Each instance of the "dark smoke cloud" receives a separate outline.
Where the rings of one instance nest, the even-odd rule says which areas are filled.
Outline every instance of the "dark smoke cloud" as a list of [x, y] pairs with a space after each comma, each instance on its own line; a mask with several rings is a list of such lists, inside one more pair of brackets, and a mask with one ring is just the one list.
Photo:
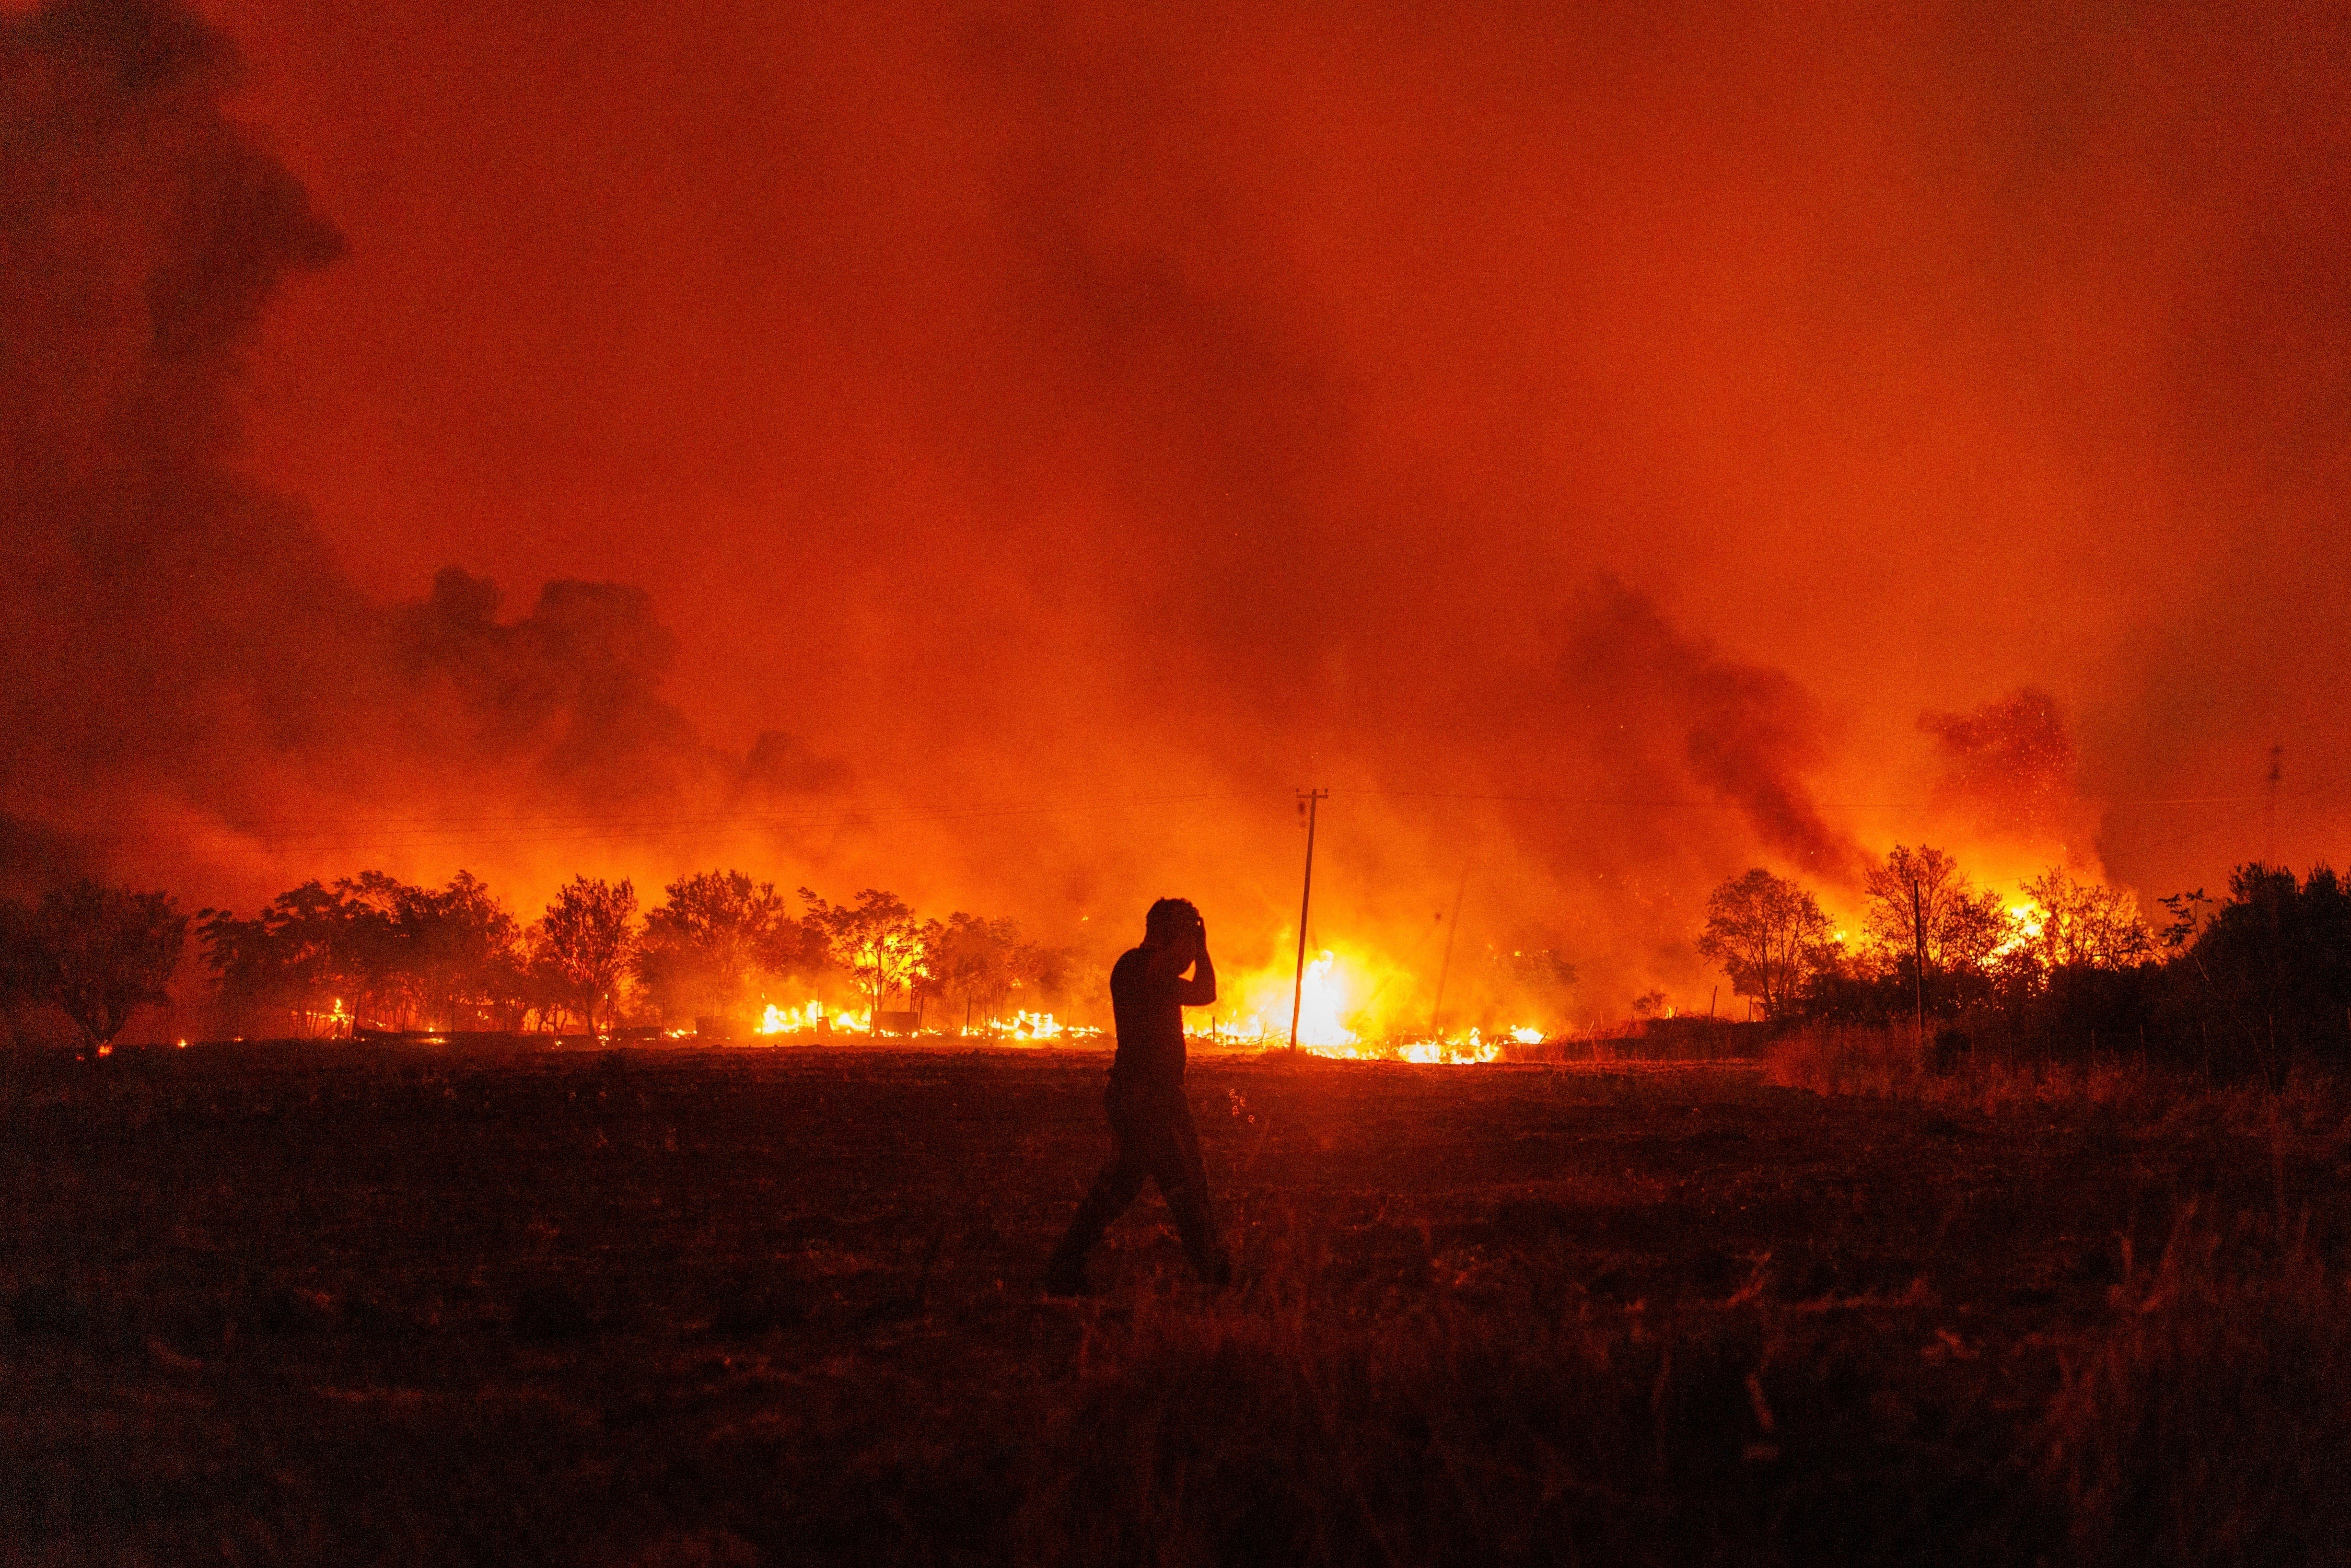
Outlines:
[[1645, 798], [1669, 808], [1694, 793], [1736, 808], [1760, 845], [1807, 873], [1844, 883], [1857, 879], [1863, 853], [1848, 834], [1829, 823], [1815, 805], [1809, 779], [1830, 758], [1830, 729], [1816, 700], [1784, 672], [1738, 661], [1671, 624], [1650, 600], [1609, 579], [1592, 586], [1572, 616], [1561, 665], [1569, 710], [1603, 776], [1626, 790], [1636, 811]]
[[303, 507], [240, 476], [238, 380], [267, 308], [289, 277], [337, 262], [346, 247], [293, 174], [223, 112], [241, 67], [226, 36], [176, 6], [150, 0], [69, 0], [0, 29], [0, 116], [10, 140], [0, 167], [0, 444], [7, 472], [0, 616], [0, 744], [7, 748], [8, 862], [19, 880], [94, 860], [145, 875], [179, 873], [241, 883], [279, 866], [207, 862], [199, 845], [156, 840], [157, 830], [246, 839], [253, 852], [291, 834], [314, 861], [339, 822], [383, 811], [448, 818], [491, 811], [543, 817], [758, 810], [834, 782], [838, 771], [782, 735], [762, 736], [748, 763], [708, 748], [661, 690], [674, 650], [642, 591], [605, 582], [552, 582], [528, 615], [502, 623], [494, 586], [452, 569], [421, 604], [383, 604], [339, 568]]
[[693, 727], [661, 692], [674, 658], [674, 641], [641, 589], [613, 583], [559, 581], [547, 585], [529, 613], [509, 623], [497, 620], [499, 595], [495, 584], [449, 567], [439, 572], [428, 601], [394, 612], [387, 648], [409, 696], [407, 720], [415, 728], [397, 750], [446, 758], [471, 775], [511, 778], [510, 799], [520, 808], [559, 816], [569, 811], [641, 811], [659, 807], [765, 811], [841, 781], [844, 769], [781, 732], [762, 732], [747, 759], [726, 758], [702, 745]]

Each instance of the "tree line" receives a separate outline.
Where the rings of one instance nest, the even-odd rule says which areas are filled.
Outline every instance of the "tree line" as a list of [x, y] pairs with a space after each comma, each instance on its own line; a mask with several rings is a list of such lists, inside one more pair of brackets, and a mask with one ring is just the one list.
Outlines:
[[[209, 907], [193, 917], [224, 1033], [304, 1038], [381, 1030], [605, 1030], [623, 1022], [747, 1019], [767, 992], [851, 993], [872, 1015], [942, 1000], [960, 1005], [959, 1023], [985, 1023], [1062, 986], [1073, 955], [1025, 940], [1015, 919], [958, 913], [925, 920], [894, 893], [871, 888], [839, 904], [803, 886], [793, 898], [738, 870], [711, 870], [674, 880], [656, 906], [642, 911], [632, 882], [575, 876], [533, 920], [520, 920], [484, 881], [462, 870], [442, 887], [412, 884], [376, 870], [329, 883], [314, 879], [279, 894], [249, 917]], [[15, 1025], [26, 1010], [54, 1007], [89, 1046], [109, 1046], [140, 1007], [164, 1005], [192, 925], [164, 893], [135, 893], [85, 880], [29, 904], [0, 899], [0, 995]]]
[[[575, 876], [528, 923], [465, 871], [438, 888], [407, 883], [381, 872], [293, 887], [248, 917], [207, 908], [194, 917], [224, 1033], [303, 1037], [385, 1030], [606, 1030], [622, 1022], [741, 1019], [766, 992], [851, 993], [872, 1014], [959, 1002], [962, 1023], [988, 1022], [1080, 980], [1078, 955], [1025, 941], [1016, 921], [962, 913], [925, 920], [892, 892], [870, 888], [838, 904], [802, 886], [795, 898], [736, 869], [682, 875], [642, 913], [632, 883]], [[1856, 929], [1839, 930], [1811, 889], [1759, 867], [1716, 887], [1697, 946], [1766, 1019], [1886, 1025], [1909, 1019], [1965, 1038], [1993, 1033], [2061, 1052], [2103, 1046], [2219, 1072], [2283, 1071], [2297, 1061], [2351, 1066], [2351, 888], [2323, 864], [2305, 876], [2258, 862], [2239, 867], [2220, 900], [2197, 890], [2160, 900], [2165, 921], [2151, 926], [2129, 894], [2052, 869], [2024, 884], [2022, 906], [1976, 884], [1944, 850], [1898, 845], [1866, 873]], [[89, 1047], [107, 1048], [140, 1008], [165, 1005], [192, 925], [168, 896], [81, 880], [29, 903], [0, 898], [0, 1002], [18, 1035], [28, 1010], [62, 1018]]]
[[412, 886], [378, 873], [287, 891], [250, 918], [207, 910], [198, 929], [225, 1007], [254, 1019], [281, 1019], [298, 1033], [339, 1030], [348, 1019], [395, 1028], [599, 1030], [628, 1019], [739, 1019], [768, 990], [849, 988], [872, 1014], [950, 997], [964, 1005], [966, 1021], [995, 1019], [1019, 988], [1050, 986], [1067, 956], [1024, 940], [1016, 921], [956, 912], [944, 921], [922, 918], [897, 894], [869, 887], [847, 904], [833, 904], [803, 886], [793, 898], [737, 869], [680, 876], [642, 916], [633, 883], [575, 875], [529, 924], [519, 923], [480, 881], [461, 871], [444, 889]]
[[2022, 884], [2021, 905], [1973, 883], [1952, 855], [1938, 848], [1896, 846], [1865, 874], [1858, 930], [1839, 930], [1807, 887], [1760, 867], [1726, 880], [1713, 891], [1697, 946], [1766, 1019], [1886, 1025], [1907, 1018], [1963, 1039], [1989, 1030], [2061, 1052], [2103, 1047], [2221, 1072], [2283, 1071], [2295, 1061], [2351, 1065], [2351, 890], [2325, 864], [2306, 875], [2256, 862], [2238, 867], [2221, 900], [2197, 890], [2160, 899], [2164, 923], [2150, 925], [2131, 894], [2051, 869]]

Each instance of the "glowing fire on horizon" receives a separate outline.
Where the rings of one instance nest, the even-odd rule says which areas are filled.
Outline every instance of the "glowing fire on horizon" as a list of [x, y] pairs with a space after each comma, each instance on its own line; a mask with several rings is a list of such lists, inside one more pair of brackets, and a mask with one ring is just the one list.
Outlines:
[[1322, 1057], [1348, 1060], [1385, 1060], [1432, 1065], [1479, 1064], [1499, 1060], [1507, 1045], [1537, 1046], [1548, 1037], [1543, 1030], [1529, 1023], [1487, 1034], [1478, 1026], [1458, 1034], [1430, 1032], [1418, 1037], [1372, 1039], [1363, 1019], [1369, 1003], [1355, 975], [1328, 948], [1316, 955], [1295, 981], [1271, 971], [1249, 977], [1238, 989], [1248, 999], [1248, 1009], [1229, 1023], [1214, 1023], [1201, 1034], [1209, 1043], [1267, 1047], [1286, 1045], [1294, 983], [1300, 1049]]
[[2047, 912], [2035, 901], [2027, 896], [2022, 904], [2007, 906], [2009, 935], [1991, 950], [1991, 956], [1997, 960], [2024, 947], [2040, 938], [2048, 920]]
[[829, 1013], [820, 1000], [810, 999], [803, 1008], [785, 1009], [771, 1003], [766, 1004], [761, 1020], [754, 1031], [761, 1036], [772, 1036], [828, 1030], [865, 1031], [871, 1029], [871, 1009], [856, 1011], [839, 1009]]
[[[1550, 1037], [1535, 1024], [1412, 1033], [1384, 1027], [1374, 1004], [1382, 994], [1409, 995], [1412, 986], [1405, 971], [1384, 969], [1375, 958], [1340, 955], [1327, 948], [1313, 956], [1301, 977], [1272, 966], [1225, 986], [1243, 1005], [1231, 1015], [1215, 1009], [1194, 1015], [1186, 1032], [1206, 1049], [1270, 1050], [1287, 1045], [1295, 982], [1300, 1049], [1325, 1058], [1443, 1065], [1488, 1063], [1499, 1061], [1509, 1048], [1538, 1046]], [[750, 1035], [773, 1044], [878, 1033], [872, 1009], [830, 1008], [819, 998], [789, 1005], [767, 1002]], [[1050, 1012], [1018, 1010], [963, 1026], [926, 1027], [911, 1030], [923, 1035], [985, 1040], [1004, 1045], [1087, 1044], [1104, 1039], [1102, 1029], [1063, 1022]]]
[[[872, 1009], [828, 1010], [820, 1000], [811, 999], [803, 1005], [789, 1008], [765, 1003], [761, 1019], [752, 1032], [758, 1036], [773, 1038], [799, 1034], [873, 1032]], [[1102, 1031], [1062, 1024], [1051, 1013], [1024, 1010], [967, 1027], [929, 1030], [922, 1032], [995, 1039], [1023, 1043], [1096, 1036]]]

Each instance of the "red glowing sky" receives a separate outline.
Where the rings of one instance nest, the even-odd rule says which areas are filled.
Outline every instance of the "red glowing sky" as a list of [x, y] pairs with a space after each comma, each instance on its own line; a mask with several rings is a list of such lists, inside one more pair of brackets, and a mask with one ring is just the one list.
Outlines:
[[[2159, 894], [2264, 852], [2268, 748], [2286, 748], [2276, 849], [2298, 862], [2329, 854], [2344, 826], [2345, 502], [2351, 431], [2351, 24], [2331, 6], [1906, 6], [1863, 16], [1779, 6], [1031, 6], [526, 5], [491, 2], [449, 11], [259, 3], [206, 6], [246, 59], [228, 112], [298, 179], [349, 254], [287, 282], [243, 362], [238, 473], [307, 507], [333, 561], [376, 603], [420, 600], [448, 564], [499, 584], [509, 620], [559, 578], [640, 584], [677, 647], [660, 690], [712, 747], [737, 755], [779, 729], [841, 767], [819, 789], [828, 810], [1270, 790], [1265, 807], [922, 823], [778, 847], [777, 879], [881, 880], [1050, 922], [1188, 875], [1270, 922], [1293, 868], [1288, 786], [1608, 799], [1604, 810], [1362, 797], [1333, 810], [1342, 906], [1439, 903], [1468, 853], [1502, 869], [1511, 919], [1603, 935], [1627, 977], [1687, 966], [1667, 951], [1708, 884], [1759, 858], [1801, 869], [1844, 852], [1770, 822], [1777, 790], [1808, 790], [1824, 831], [1867, 853], [1924, 832], [1976, 843], [2002, 869], [2069, 855]], [[1922, 711], [1966, 712], [2025, 685], [2048, 691], [2074, 727], [2081, 804], [2017, 843], [1952, 808]], [[287, 810], [275, 785], [199, 803], [239, 833]], [[544, 835], [484, 851], [526, 882], [557, 867]], [[281, 846], [266, 874], [336, 873]], [[414, 842], [412, 871], [472, 849]], [[12, 811], [56, 815], [50, 796], [20, 787]], [[332, 814], [332, 791], [307, 779], [300, 811]]]

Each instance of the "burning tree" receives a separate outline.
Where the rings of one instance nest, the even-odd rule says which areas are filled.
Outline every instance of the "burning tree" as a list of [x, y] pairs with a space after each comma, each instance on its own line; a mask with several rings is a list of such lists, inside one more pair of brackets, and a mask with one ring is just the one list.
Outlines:
[[754, 978], [796, 967], [802, 955], [799, 926], [789, 915], [786, 900], [770, 883], [754, 883], [747, 873], [730, 870], [690, 874], [667, 884], [664, 904], [647, 914], [636, 957], [637, 973], [667, 1016], [736, 1016]]
[[852, 973], [869, 1000], [877, 1028], [885, 999], [893, 990], [912, 997], [917, 986], [931, 976], [924, 928], [907, 904], [892, 893], [871, 888], [861, 891], [854, 905], [833, 905], [805, 886], [799, 893], [809, 906], [808, 920], [812, 930], [820, 933], [832, 961]]
[[188, 923], [164, 892], [137, 893], [85, 878], [45, 896], [27, 922], [22, 923], [16, 946], [19, 981], [33, 996], [54, 1004], [70, 1019], [91, 1049], [109, 1047], [139, 1008], [170, 1004], [166, 988], [183, 950]]
[[[343, 883], [334, 892], [314, 879], [279, 895], [248, 920], [224, 909], [201, 911], [199, 932], [205, 946], [205, 963], [216, 977], [221, 1000], [236, 1032], [246, 1032], [256, 1015], [287, 1014], [288, 1032], [299, 1038], [339, 1030], [358, 1015], [371, 983], [359, 955], [365, 945], [352, 928], [360, 919], [381, 914], [342, 894]], [[352, 1000], [349, 1011], [341, 1004], [346, 997]]]
[[2023, 883], [2022, 890], [2032, 905], [2022, 915], [2022, 946], [2043, 973], [2072, 967], [2118, 969], [2150, 957], [2153, 948], [2152, 936], [2139, 914], [2136, 898], [2126, 890], [2075, 881], [2060, 868], [2052, 867], [2038, 878]]
[[1921, 1007], [1928, 1006], [1928, 977], [1941, 975], [1979, 979], [2010, 930], [2007, 914], [1996, 894], [1976, 889], [1949, 854], [1937, 848], [1895, 846], [1883, 864], [1870, 868], [1865, 879], [1865, 921], [1875, 958], [1887, 972], [1912, 975]]
[[1799, 884], [1760, 867], [1721, 883], [1708, 898], [1707, 927], [1696, 945], [1698, 953], [1720, 966], [1732, 982], [1735, 994], [1754, 998], [1766, 1017], [1777, 1017], [1793, 1005], [1814, 977], [1834, 967], [1839, 948], [1831, 924], [1813, 894]]
[[596, 1009], [601, 1002], [605, 1008], [607, 1027], [613, 1021], [617, 986], [632, 966], [637, 952], [636, 899], [631, 881], [624, 878], [616, 884], [576, 875], [547, 907], [536, 931], [539, 954], [560, 995], [580, 1009], [590, 1033], [596, 1032]]
[[966, 1006], [966, 1028], [972, 1022], [975, 1011], [983, 1021], [993, 1022], [1006, 1009], [1014, 989], [1040, 984], [1050, 966], [1045, 951], [1021, 940], [1018, 921], [1008, 917], [989, 918], [956, 911], [942, 928], [935, 922], [926, 930], [935, 933], [926, 962], [935, 985], [945, 993], [962, 998]]
[[371, 871], [325, 885], [314, 880], [281, 894], [249, 920], [225, 910], [205, 910], [199, 929], [225, 1004], [235, 1019], [283, 1011], [297, 1037], [354, 1030], [369, 1023], [404, 1025], [420, 1020], [444, 1030], [486, 1018], [503, 1027], [517, 1027], [529, 1002], [517, 924], [484, 882], [463, 870], [441, 889], [406, 883], [382, 872]]

